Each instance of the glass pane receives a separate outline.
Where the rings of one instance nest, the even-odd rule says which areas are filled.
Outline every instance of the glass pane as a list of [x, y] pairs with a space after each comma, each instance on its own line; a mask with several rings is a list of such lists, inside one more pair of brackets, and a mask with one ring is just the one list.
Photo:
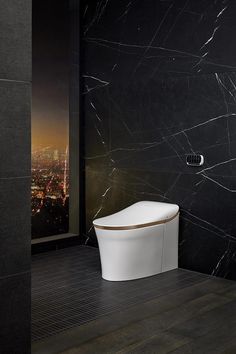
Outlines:
[[68, 163], [69, 123], [69, 41], [68, 0], [59, 1], [51, 0], [45, 1], [33, 0], [33, 80], [32, 103], [32, 191], [32, 238], [44, 237], [68, 232], [69, 214], [69, 167]]

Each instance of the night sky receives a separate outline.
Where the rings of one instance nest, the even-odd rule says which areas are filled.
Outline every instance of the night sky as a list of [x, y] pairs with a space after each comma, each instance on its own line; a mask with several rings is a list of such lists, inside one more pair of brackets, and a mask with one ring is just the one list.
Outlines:
[[69, 110], [68, 106], [69, 88], [69, 29], [68, 0], [33, 0], [33, 74], [32, 113], [32, 146], [33, 150], [50, 146], [57, 149], [64, 150], [68, 142], [68, 136]]

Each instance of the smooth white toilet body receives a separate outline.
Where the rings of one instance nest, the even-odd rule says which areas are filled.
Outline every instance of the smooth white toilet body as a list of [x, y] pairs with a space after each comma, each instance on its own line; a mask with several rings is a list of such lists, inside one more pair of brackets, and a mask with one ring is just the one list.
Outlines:
[[121, 281], [142, 278], [170, 270], [178, 267], [178, 236], [179, 214], [179, 207], [173, 204], [145, 201], [136, 203], [125, 209], [117, 213], [100, 219], [94, 220], [94, 225], [98, 241], [102, 268], [102, 277], [107, 280], [114, 281]]

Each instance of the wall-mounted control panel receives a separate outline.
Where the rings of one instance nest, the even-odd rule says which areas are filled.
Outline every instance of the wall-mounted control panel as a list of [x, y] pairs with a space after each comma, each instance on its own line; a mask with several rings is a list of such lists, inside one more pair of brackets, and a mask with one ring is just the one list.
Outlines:
[[198, 166], [202, 166], [204, 163], [204, 156], [199, 154], [188, 154], [186, 157], [186, 161], [187, 165], [196, 167]]

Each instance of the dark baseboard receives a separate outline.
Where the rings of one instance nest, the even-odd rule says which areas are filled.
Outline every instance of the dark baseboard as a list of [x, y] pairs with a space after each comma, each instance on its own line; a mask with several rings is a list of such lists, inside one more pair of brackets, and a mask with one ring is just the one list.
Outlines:
[[39, 243], [33, 244], [31, 246], [31, 253], [34, 254], [51, 251], [61, 249], [78, 245], [82, 245], [82, 241], [79, 236], [72, 236], [72, 237], [61, 239], [53, 240]]

